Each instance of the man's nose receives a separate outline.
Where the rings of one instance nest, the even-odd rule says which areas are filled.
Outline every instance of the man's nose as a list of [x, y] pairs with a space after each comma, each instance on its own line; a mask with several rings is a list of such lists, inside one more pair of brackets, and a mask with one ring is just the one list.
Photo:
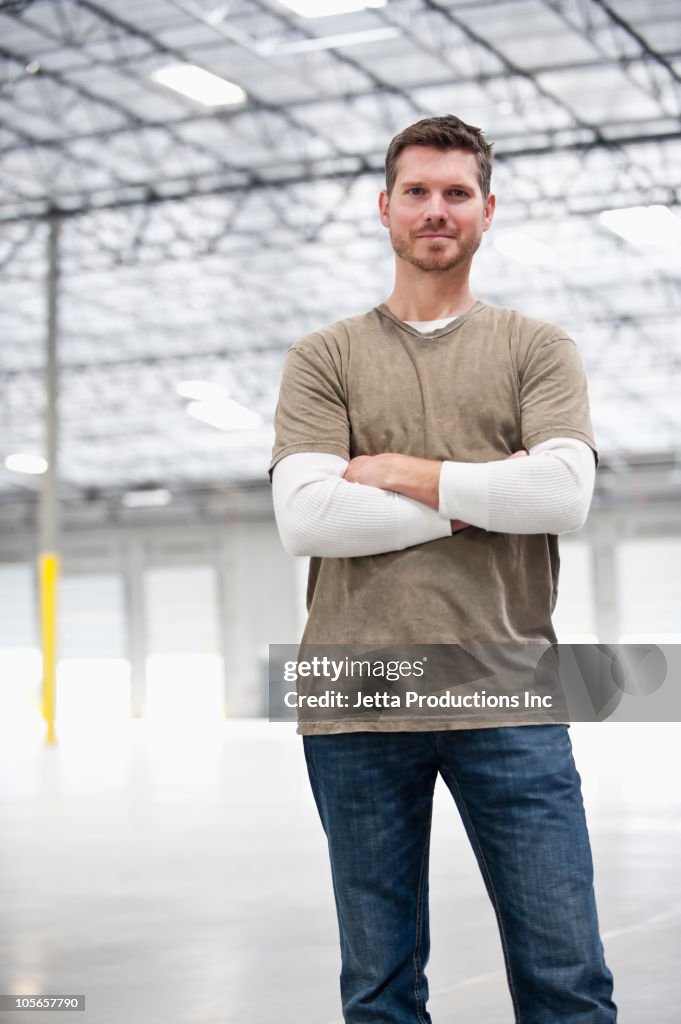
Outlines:
[[429, 197], [425, 213], [426, 220], [433, 221], [446, 220], [447, 216], [447, 208], [443, 196], [434, 193]]

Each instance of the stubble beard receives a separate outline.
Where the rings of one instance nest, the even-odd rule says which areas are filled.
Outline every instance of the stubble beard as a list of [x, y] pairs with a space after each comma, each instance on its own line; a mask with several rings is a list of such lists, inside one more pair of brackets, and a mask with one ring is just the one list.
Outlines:
[[[447, 272], [471, 260], [478, 248], [481, 240], [472, 241], [465, 245], [459, 245], [455, 253], [449, 257], [445, 256], [446, 243], [434, 240], [428, 247], [428, 256], [417, 256], [414, 250], [415, 243], [418, 236], [410, 234], [407, 238], [395, 236], [390, 230], [391, 243], [397, 257], [426, 272]], [[456, 241], [460, 241], [460, 236], [452, 236]]]

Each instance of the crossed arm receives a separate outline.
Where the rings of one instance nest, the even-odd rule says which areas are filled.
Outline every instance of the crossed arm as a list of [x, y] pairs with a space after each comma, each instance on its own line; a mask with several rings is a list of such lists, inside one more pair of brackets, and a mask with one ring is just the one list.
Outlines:
[[[373, 456], [357, 456], [350, 461], [344, 475], [344, 480], [376, 487], [401, 494], [439, 511], [441, 505], [446, 505], [446, 494], [441, 495], [441, 478], [446, 463], [394, 453], [386, 453]], [[453, 518], [450, 522], [452, 534], [475, 524]], [[528, 452], [524, 449], [512, 454], [508, 459], [515, 459], [527, 456]], [[450, 489], [453, 496], [456, 494], [456, 479]]]
[[337, 456], [312, 452], [289, 455], [277, 464], [272, 478], [275, 513], [284, 546], [290, 554], [329, 557], [351, 557], [395, 551], [450, 535], [471, 525], [496, 532], [529, 533], [559, 533], [580, 528], [587, 516], [595, 475], [593, 452], [584, 442], [571, 438], [554, 438], [530, 448], [528, 459], [522, 451], [505, 460], [481, 463], [440, 462], [392, 453], [354, 458], [349, 462]]

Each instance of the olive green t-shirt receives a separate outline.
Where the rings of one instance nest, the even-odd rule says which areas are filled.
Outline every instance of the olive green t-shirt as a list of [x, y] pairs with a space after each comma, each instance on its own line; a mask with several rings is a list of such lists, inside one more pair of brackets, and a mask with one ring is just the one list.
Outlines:
[[[327, 326], [300, 339], [287, 354], [275, 420], [276, 437], [270, 470], [286, 455], [310, 451], [334, 454], [344, 458], [394, 452], [430, 459], [475, 462], [498, 460], [556, 436], [577, 437], [595, 451], [585, 378], [577, 346], [558, 327], [477, 301], [468, 313], [426, 335], [397, 319], [385, 305]], [[311, 558], [308, 588], [308, 620], [302, 644], [435, 644], [557, 642], [550, 617], [557, 597], [559, 562], [557, 536], [544, 534], [522, 535], [490, 532], [472, 526], [456, 534], [399, 551], [353, 558]]]

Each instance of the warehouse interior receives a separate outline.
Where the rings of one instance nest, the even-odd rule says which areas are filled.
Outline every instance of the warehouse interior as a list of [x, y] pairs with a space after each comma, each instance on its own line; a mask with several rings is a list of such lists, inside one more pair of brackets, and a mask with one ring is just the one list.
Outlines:
[[[561, 644], [678, 644], [681, 639], [681, 20], [675, 0], [30, 0], [0, 2], [0, 793], [5, 828], [0, 846], [0, 994], [83, 993], [92, 1022], [339, 1024], [337, 935], [326, 854], [294, 727], [267, 721], [267, 645], [296, 643], [304, 626], [307, 560], [286, 555], [276, 531], [267, 472], [281, 369], [288, 347], [306, 332], [381, 303], [391, 287], [392, 253], [376, 209], [386, 145], [407, 123], [448, 111], [481, 128], [494, 143], [497, 214], [472, 271], [476, 296], [561, 325], [577, 341], [586, 373], [600, 461], [591, 513], [584, 528], [561, 539], [561, 579], [554, 624]], [[576, 723], [571, 729], [592, 832], [602, 926], [623, 1024], [673, 1024], [678, 1020], [681, 919], [678, 721]], [[499, 1024], [513, 1019], [493, 915], [448, 794], [440, 792], [433, 835], [431, 1009], [438, 1024], [469, 1019]], [[57, 555], [52, 736], [45, 716], [44, 553]]]

